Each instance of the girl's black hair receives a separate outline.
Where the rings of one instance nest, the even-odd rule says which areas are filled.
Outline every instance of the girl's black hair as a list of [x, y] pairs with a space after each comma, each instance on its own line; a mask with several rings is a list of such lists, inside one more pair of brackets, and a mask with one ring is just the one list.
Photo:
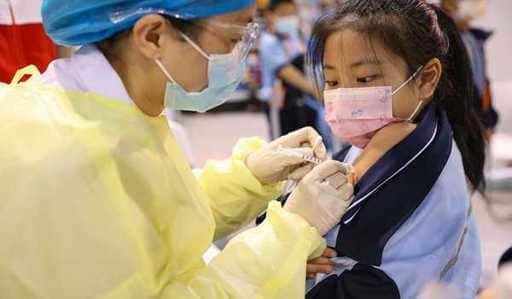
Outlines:
[[485, 190], [484, 164], [485, 160], [485, 143], [483, 135], [483, 128], [472, 104], [474, 88], [469, 56], [453, 20], [439, 8], [422, 0], [381, 0], [377, 1], [359, 0], [346, 0], [335, 9], [318, 20], [314, 27], [307, 57], [308, 64], [319, 90], [323, 90], [323, 65], [325, 42], [330, 35], [341, 30], [348, 29], [368, 35], [370, 40], [378, 40], [386, 47], [405, 61], [411, 74], [421, 66], [425, 66], [432, 58], [437, 58], [442, 62], [443, 72], [433, 99], [447, 114], [454, 133], [454, 138], [461, 152], [466, 175], [474, 189]]

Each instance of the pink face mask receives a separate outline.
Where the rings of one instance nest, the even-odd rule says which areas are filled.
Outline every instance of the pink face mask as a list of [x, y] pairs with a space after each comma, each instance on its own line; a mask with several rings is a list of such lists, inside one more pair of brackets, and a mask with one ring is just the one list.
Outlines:
[[412, 76], [394, 91], [391, 86], [360, 88], [341, 88], [333, 90], [325, 90], [324, 97], [326, 108], [326, 120], [335, 135], [345, 141], [360, 148], [365, 148], [377, 131], [390, 124], [405, 121], [412, 121], [422, 106], [422, 100], [418, 105], [412, 115], [406, 120], [400, 119], [393, 116], [393, 97], [396, 93], [413, 80], [422, 68], [420, 67]]

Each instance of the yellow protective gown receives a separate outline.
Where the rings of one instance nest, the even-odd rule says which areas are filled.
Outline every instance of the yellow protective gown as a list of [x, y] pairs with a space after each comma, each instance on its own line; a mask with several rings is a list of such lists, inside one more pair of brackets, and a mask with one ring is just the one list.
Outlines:
[[301, 218], [283, 210], [277, 202], [270, 203], [268, 217], [264, 224], [243, 233], [230, 242], [226, 249], [206, 266], [201, 257], [214, 240], [235, 230], [252, 219], [280, 193], [280, 186], [262, 186], [244, 165], [246, 155], [262, 146], [262, 141], [250, 138], [238, 144], [231, 159], [223, 162], [210, 162], [194, 176], [169, 130], [166, 118], [148, 118], [135, 107], [90, 93], [70, 92], [29, 81], [25, 83], [0, 86], [0, 298], [46, 298], [50, 299], [89, 298], [127, 299], [134, 298], [304, 298], [306, 261], [308, 257], [321, 251], [325, 245], [318, 233]]

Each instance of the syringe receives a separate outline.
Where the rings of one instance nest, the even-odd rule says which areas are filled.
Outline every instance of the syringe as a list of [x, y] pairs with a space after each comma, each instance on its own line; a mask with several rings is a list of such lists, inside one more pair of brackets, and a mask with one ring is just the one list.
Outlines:
[[[323, 140], [321, 136], [319, 136], [316, 141], [312, 148], [313, 154], [313, 155], [305, 155], [302, 157], [304, 161], [311, 163], [315, 166], [319, 165], [324, 161], [314, 156], [314, 152], [318, 147], [322, 145]], [[298, 185], [298, 181], [293, 180], [289, 180], [287, 184], [284, 192], [283, 195], [287, 195], [293, 191], [297, 186]]]

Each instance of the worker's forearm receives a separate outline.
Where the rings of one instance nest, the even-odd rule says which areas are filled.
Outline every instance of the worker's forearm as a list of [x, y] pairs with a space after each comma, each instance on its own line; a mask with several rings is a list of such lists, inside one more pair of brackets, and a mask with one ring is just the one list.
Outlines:
[[308, 81], [304, 74], [298, 69], [292, 65], [287, 65], [281, 69], [278, 75], [280, 79], [300, 90], [305, 93], [316, 98], [316, 99], [320, 99], [320, 96], [316, 87], [314, 83], [310, 81]]

